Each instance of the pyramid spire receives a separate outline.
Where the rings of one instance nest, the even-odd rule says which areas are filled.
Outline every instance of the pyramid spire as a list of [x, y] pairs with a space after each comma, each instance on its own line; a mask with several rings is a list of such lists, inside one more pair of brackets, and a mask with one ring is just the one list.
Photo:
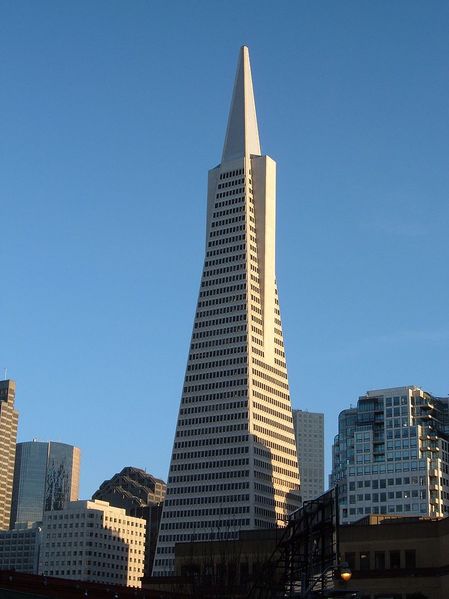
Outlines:
[[222, 158], [222, 162], [226, 162], [232, 160], [253, 155], [261, 155], [256, 112], [249, 56], [249, 51], [246, 46], [242, 46], [239, 54], [239, 58], [227, 128]]

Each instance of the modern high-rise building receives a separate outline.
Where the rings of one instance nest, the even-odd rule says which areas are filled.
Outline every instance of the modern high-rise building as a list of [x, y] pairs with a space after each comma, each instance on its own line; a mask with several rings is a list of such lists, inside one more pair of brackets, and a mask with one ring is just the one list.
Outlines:
[[117, 473], [110, 479], [103, 482], [100, 487], [93, 495], [92, 499], [106, 501], [112, 506], [125, 509], [128, 515], [145, 519], [146, 523], [146, 531], [144, 577], [151, 576], [163, 503], [166, 492], [166, 486], [165, 482], [138, 468], [132, 467], [124, 467], [121, 472]]
[[8, 530], [10, 525], [10, 518], [13, 482], [17, 432], [18, 418], [18, 413], [15, 409], [14, 405], [15, 399], [15, 381], [11, 380], [0, 381], [0, 530]]
[[144, 566], [145, 520], [127, 515], [124, 509], [114, 507], [103, 501], [98, 500], [90, 501], [81, 500], [67, 503], [63, 509], [44, 512], [42, 538], [39, 563], [39, 574], [81, 581], [90, 581], [115, 585], [141, 587]]
[[352, 522], [368, 514], [417, 515], [435, 517], [443, 517], [449, 515], [449, 398], [438, 398], [415, 386], [402, 387], [368, 391], [365, 396], [360, 397], [356, 407], [342, 411], [339, 416], [339, 428], [333, 447], [333, 464], [330, 486], [338, 485], [339, 492], [340, 520], [343, 524]]
[[300, 505], [298, 469], [282, 329], [275, 273], [275, 222], [276, 164], [271, 158], [261, 154], [248, 50], [243, 46], [240, 54], [221, 163], [209, 172], [205, 258], [183, 390], [153, 571], [153, 575], [168, 575], [174, 573], [174, 545], [181, 541], [235, 538], [239, 530], [275, 527]]
[[324, 414], [311, 412], [300, 410], [293, 410], [293, 420], [295, 432], [298, 462], [301, 475], [301, 495], [302, 501], [308, 501], [316, 498], [324, 493]]
[[80, 449], [70, 445], [57, 442], [32, 442], [17, 443], [14, 474], [14, 482], [11, 515], [11, 529], [18, 523], [42, 521], [44, 510], [63, 509], [65, 502], [78, 500], [80, 467]]

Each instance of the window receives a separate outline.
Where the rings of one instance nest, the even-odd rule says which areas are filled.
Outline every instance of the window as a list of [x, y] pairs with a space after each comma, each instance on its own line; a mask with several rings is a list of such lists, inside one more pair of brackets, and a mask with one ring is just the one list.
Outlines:
[[360, 552], [360, 570], [369, 570], [370, 566], [370, 553], [368, 552]]
[[414, 550], [406, 550], [405, 553], [405, 567], [408, 569], [415, 569], [416, 567], [416, 551]]
[[374, 559], [375, 565], [374, 564], [375, 569], [377, 569], [381, 570], [385, 569], [385, 552], [383, 551], [376, 551], [374, 555]]
[[400, 567], [400, 551], [394, 550], [389, 552], [390, 556], [390, 568], [393, 569], [399, 569]]

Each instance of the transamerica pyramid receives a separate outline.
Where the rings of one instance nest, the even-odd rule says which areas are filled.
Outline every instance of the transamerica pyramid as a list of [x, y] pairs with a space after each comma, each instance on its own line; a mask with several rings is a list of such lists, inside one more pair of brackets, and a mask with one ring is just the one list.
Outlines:
[[209, 171], [205, 259], [169, 473], [167, 491], [160, 527], [153, 572], [157, 576], [174, 574], [174, 546], [178, 542], [236, 538], [240, 530], [280, 526], [287, 514], [299, 507], [299, 476], [280, 313], [275, 273], [275, 230], [276, 164], [270, 157], [261, 155], [248, 49], [241, 47], [221, 164]]

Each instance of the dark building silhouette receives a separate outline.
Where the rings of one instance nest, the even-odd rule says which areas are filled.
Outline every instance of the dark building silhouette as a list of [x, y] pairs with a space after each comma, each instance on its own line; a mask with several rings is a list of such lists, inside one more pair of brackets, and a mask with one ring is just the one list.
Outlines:
[[147, 523], [146, 530], [145, 561], [144, 571], [145, 577], [150, 576], [154, 557], [163, 503], [166, 492], [166, 483], [141, 469], [133, 467], [125, 467], [122, 471], [116, 474], [110, 479], [103, 482], [98, 490], [93, 494], [92, 498], [107, 501], [110, 505], [125, 509], [128, 515], [145, 519]]

